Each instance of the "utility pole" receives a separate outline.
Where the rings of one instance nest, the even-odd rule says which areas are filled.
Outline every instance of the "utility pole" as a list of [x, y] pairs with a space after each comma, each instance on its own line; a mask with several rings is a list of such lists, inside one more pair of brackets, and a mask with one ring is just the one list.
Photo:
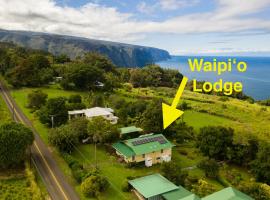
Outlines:
[[97, 171], [97, 142], [95, 142], [95, 168]]
[[54, 128], [54, 119], [55, 115], [49, 115], [51, 116], [51, 120], [52, 128]]
[[15, 108], [13, 104], [12, 106], [12, 113], [13, 121], [15, 121]]

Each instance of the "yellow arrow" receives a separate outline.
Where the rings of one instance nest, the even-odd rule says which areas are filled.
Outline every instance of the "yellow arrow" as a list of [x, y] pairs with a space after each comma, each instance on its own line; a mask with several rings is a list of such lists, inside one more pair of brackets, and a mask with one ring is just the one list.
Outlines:
[[187, 77], [183, 77], [182, 81], [179, 87], [175, 97], [173, 101], [171, 106], [166, 104], [162, 103], [163, 121], [163, 128], [165, 129], [178, 118], [184, 113], [183, 111], [176, 109], [176, 108], [181, 97], [188, 80], [188, 78]]

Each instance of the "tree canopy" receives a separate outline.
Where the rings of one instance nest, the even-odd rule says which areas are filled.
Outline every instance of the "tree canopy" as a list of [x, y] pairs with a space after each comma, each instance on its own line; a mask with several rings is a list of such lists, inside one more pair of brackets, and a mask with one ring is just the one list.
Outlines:
[[66, 122], [68, 118], [68, 114], [66, 106], [66, 99], [63, 97], [56, 97], [58, 98], [53, 98], [49, 99], [45, 105], [38, 111], [38, 115], [40, 120], [43, 124], [48, 124], [46, 125], [52, 126], [52, 116], [53, 118], [54, 126], [59, 126], [65, 123], [67, 123]]
[[10, 122], [12, 123], [6, 123], [0, 126], [0, 167], [2, 168], [6, 168], [13, 167], [21, 163], [26, 157], [26, 151], [28, 147], [32, 144], [34, 140], [34, 136], [32, 131], [28, 128], [21, 124], [18, 124], [14, 122]]
[[48, 95], [40, 90], [35, 90], [28, 94], [28, 107], [33, 109], [34, 110], [40, 109], [43, 105], [45, 105]]
[[93, 142], [98, 143], [103, 143], [101, 144], [107, 143], [111, 143], [119, 139], [120, 135], [120, 133], [116, 125], [112, 125], [108, 120], [106, 120], [102, 117], [96, 117], [89, 121], [88, 126], [88, 133], [91, 138], [92, 138]]
[[211, 158], [218, 159], [224, 159], [227, 157], [227, 153], [228, 149], [232, 146], [234, 130], [230, 128], [226, 128], [221, 126], [207, 126], [209, 127], [204, 127], [200, 129], [200, 132], [197, 138], [197, 145], [203, 154]]
[[270, 159], [269, 155], [270, 149], [270, 145], [269, 143], [265, 143], [265, 144], [260, 145], [259, 151], [258, 151], [256, 159], [252, 162], [252, 169], [253, 173], [255, 173], [257, 180], [260, 181], [270, 184]]
[[7, 77], [9, 81], [12, 85], [16, 87], [25, 86], [32, 86], [30, 87], [40, 86], [48, 83], [53, 80], [53, 69], [52, 69], [49, 61], [46, 56], [38, 54], [34, 54], [24, 59], [20, 62], [19, 62], [17, 66], [9, 70], [7, 74]]

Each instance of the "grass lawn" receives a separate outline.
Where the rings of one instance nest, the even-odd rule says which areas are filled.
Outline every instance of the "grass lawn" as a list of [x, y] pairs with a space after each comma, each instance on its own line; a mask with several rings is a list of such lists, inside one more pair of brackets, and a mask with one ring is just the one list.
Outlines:
[[33, 90], [40, 89], [47, 94], [48, 94], [48, 98], [53, 98], [62, 96], [68, 98], [70, 95], [75, 94], [83, 94], [81, 93], [69, 91], [60, 90], [57, 86], [50, 86], [52, 87], [36, 88], [24, 88], [17, 90], [11, 90], [11, 94], [13, 98], [14, 98], [16, 102], [23, 111], [24, 113], [30, 120], [34, 126], [38, 131], [43, 140], [48, 144], [48, 128], [40, 122], [38, 118], [31, 110], [27, 108], [27, 103], [28, 105], [27, 98], [28, 94], [32, 92]]
[[[102, 195], [100, 199], [110, 199], [114, 200], [119, 199], [133, 199], [132, 193], [126, 193], [122, 192], [121, 188], [123, 184], [127, 177], [132, 176], [132, 177], [143, 176], [154, 173], [159, 171], [159, 165], [154, 166], [150, 168], [142, 167], [130, 168], [126, 167], [126, 165], [122, 163], [117, 162], [117, 157], [113, 156], [106, 152], [107, 151], [101, 146], [97, 148], [97, 160], [98, 168], [100, 169], [104, 176], [106, 176], [110, 183], [110, 187], [109, 191]], [[73, 152], [73, 156], [78, 160], [85, 166], [91, 169], [95, 166], [94, 145], [81, 145], [78, 149]]]
[[11, 115], [4, 101], [0, 95], [0, 124], [8, 121], [11, 121]]
[[184, 121], [189, 125], [193, 127], [197, 131], [199, 131], [199, 129], [205, 126], [215, 126], [219, 125], [224, 126], [231, 126], [234, 122], [231, 120], [225, 118], [207, 114], [208, 113], [203, 113], [192, 110], [188, 110], [186, 111], [185, 111], [182, 117], [183, 117], [183, 121]]

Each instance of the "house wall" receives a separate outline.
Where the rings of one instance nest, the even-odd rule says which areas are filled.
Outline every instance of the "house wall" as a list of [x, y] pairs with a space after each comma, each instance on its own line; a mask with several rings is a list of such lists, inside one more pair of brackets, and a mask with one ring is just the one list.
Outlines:
[[[106, 115], [100, 116], [107, 120], [111, 122], [113, 124], [117, 124], [117, 120], [113, 118], [115, 116], [113, 114], [109, 115]], [[90, 120], [94, 117], [85, 117]]]
[[139, 200], [163, 200], [162, 196], [160, 195], [155, 196], [148, 198], [147, 199], [142, 196], [136, 189], [133, 189], [132, 192], [136, 195]]
[[[146, 156], [140, 155], [138, 155], [134, 157], [134, 161], [132, 157], [128, 158], [126, 158], [124, 157], [125, 162], [129, 163], [130, 162], [144, 162], [147, 157], [153, 158], [152, 159], [152, 164], [160, 163], [162, 162], [161, 157], [166, 155], [170, 155], [170, 156], [172, 155], [172, 151], [170, 147], [170, 149], [164, 149], [162, 154], [161, 151], [152, 152], [147, 154], [144, 155]], [[120, 154], [118, 153], [117, 153], [118, 155]]]
[[133, 189], [132, 188], [132, 192], [136, 195], [139, 200], [146, 200], [137, 190]]

